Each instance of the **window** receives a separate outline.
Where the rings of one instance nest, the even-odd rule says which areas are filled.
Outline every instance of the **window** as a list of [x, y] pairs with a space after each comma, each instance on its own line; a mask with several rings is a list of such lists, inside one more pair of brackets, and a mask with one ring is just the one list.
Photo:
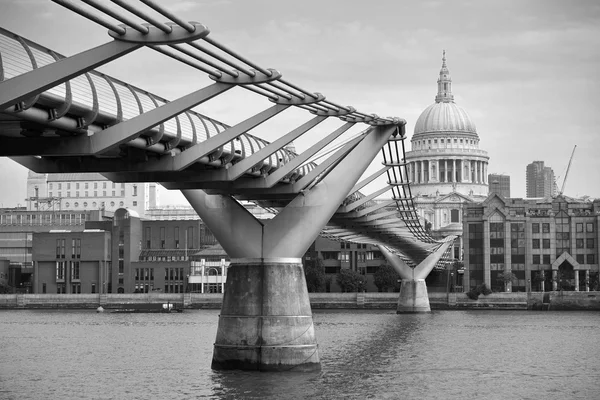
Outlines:
[[550, 231], [550, 224], [548, 223], [542, 223], [542, 232], [545, 233], [549, 233]]
[[576, 257], [576, 261], [580, 264], [584, 264], [584, 255], [582, 254], [577, 254]]
[[58, 183], [58, 190], [61, 190], [62, 188], [62, 183]]
[[583, 232], [583, 223], [577, 223], [576, 226], [576, 232], [581, 233], [579, 232]]
[[150, 249], [151, 247], [151, 227], [146, 227], [145, 230], [145, 234], [146, 248]]
[[52, 192], [49, 192], [48, 196], [51, 197], [52, 197]]
[[49, 190], [52, 190], [53, 188], [53, 184], [51, 183], [49, 183]]
[[550, 255], [543, 255], [543, 264], [550, 264]]
[[543, 248], [545, 249], [549, 249], [550, 247], [550, 239], [543, 239], [542, 244], [543, 244]]
[[72, 261], [71, 264], [71, 279], [72, 281], [79, 280], [80, 278], [80, 262], [78, 261]]
[[175, 227], [174, 230], [174, 236], [175, 244], [175, 248], [178, 249], [180, 248], [179, 239], [179, 227]]
[[186, 240], [188, 249], [194, 248], [194, 227], [188, 227], [187, 232]]
[[160, 248], [164, 249], [166, 246], [166, 233], [165, 235], [166, 230], [165, 227], [160, 227]]
[[533, 239], [532, 242], [532, 248], [535, 249], [539, 249], [540, 247], [540, 239]]
[[451, 223], [459, 222], [459, 210], [455, 209], [452, 209], [451, 212]]
[[134, 207], [137, 206], [137, 201], [133, 201], [133, 205]]
[[56, 264], [56, 280], [59, 281], [64, 281], [65, 277], [65, 272], [66, 262], [64, 261], [57, 261]]
[[98, 192], [96, 191], [94, 191], [94, 197], [97, 197], [98, 196]]
[[94, 294], [96, 293], [96, 285], [97, 284], [93, 283], [91, 285], [91, 293]]
[[70, 190], [71, 189], [71, 185], [72, 184], [68, 183], [66, 185], [67, 190]]
[[101, 193], [103, 193], [102, 196], [105, 197], [106, 197], [106, 191], [105, 190]]
[[595, 264], [595, 255], [593, 254], [588, 254], [587, 257], [587, 264]]
[[97, 189], [98, 187], [98, 182], [94, 182], [94, 189]]
[[594, 244], [594, 238], [587, 238], [586, 241], [586, 248], [591, 249], [593, 249], [595, 247]]
[[586, 226], [586, 231], [589, 233], [593, 233], [594, 231], [594, 223], [587, 223]]
[[584, 248], [584, 243], [583, 239], [576, 239], [576, 248]]
[[540, 255], [533, 255], [532, 265], [533, 264], [535, 265], [540, 264]]
[[45, 294], [47, 293], [46, 283], [43, 283], [42, 286], [42, 293]]
[[137, 196], [137, 187], [135, 184], [133, 187], [133, 196]]
[[89, 184], [87, 182], [84, 184], [84, 188], [87, 190], [89, 188]]
[[540, 232], [540, 228], [539, 223], [533, 223], [532, 226], [532, 233], [538, 233]]

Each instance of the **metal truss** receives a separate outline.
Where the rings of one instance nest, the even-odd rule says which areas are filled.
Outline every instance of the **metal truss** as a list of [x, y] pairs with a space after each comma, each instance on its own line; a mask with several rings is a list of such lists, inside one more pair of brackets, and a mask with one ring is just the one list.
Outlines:
[[[404, 157], [405, 121], [399, 118], [381, 117], [330, 101], [323, 94], [307, 90], [283, 78], [278, 70], [262, 67], [218, 41], [202, 23], [186, 21], [152, 1], [51, 0], [108, 29], [112, 41], [67, 58], [0, 27], [0, 115], [0, 156], [7, 156], [38, 173], [77, 172], [100, 172], [115, 182], [138, 181], [159, 182], [169, 189], [202, 189], [209, 193], [230, 195], [238, 199], [253, 200], [267, 207], [282, 207], [297, 195], [312, 190], [377, 126], [397, 126], [382, 150], [383, 168], [355, 185], [323, 233], [338, 240], [381, 244], [417, 262], [440, 246], [423, 229], [414, 206]], [[198, 70], [216, 82], [178, 99], [171, 101], [94, 70], [98, 67], [143, 47], [146, 47]], [[237, 87], [267, 98], [274, 105], [232, 127], [190, 109]], [[313, 115], [311, 119], [270, 143], [247, 132], [291, 107], [300, 108]], [[332, 116], [344, 123], [299, 155], [284, 147]], [[368, 125], [360, 134], [345, 141], [317, 163], [316, 155], [358, 123]], [[388, 179], [386, 186], [366, 196], [359, 191], [386, 172]], [[378, 197], [391, 191], [392, 200], [376, 201]]]

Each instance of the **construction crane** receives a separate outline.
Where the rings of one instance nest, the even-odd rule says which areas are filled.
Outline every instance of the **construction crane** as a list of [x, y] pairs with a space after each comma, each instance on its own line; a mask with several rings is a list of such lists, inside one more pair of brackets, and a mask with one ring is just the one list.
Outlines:
[[574, 155], [577, 145], [575, 145], [572, 151], [567, 168], [565, 174], [560, 192], [559, 191], [559, 195], [562, 195], [564, 192], [565, 187], [567, 180], [568, 175], [570, 168]]

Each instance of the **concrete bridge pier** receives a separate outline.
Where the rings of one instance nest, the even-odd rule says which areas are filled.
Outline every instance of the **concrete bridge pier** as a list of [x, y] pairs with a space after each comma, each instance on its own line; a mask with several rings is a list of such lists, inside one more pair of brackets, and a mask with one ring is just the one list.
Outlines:
[[387, 260], [398, 273], [402, 280], [397, 308], [397, 314], [406, 313], [422, 313], [431, 312], [430, 304], [425, 279], [430, 272], [452, 243], [451, 241], [444, 242], [424, 260], [420, 264], [413, 268], [407, 265], [398, 255], [394, 254], [384, 246], [379, 246], [382, 253]]
[[272, 259], [233, 259], [230, 267], [221, 311], [211, 367], [217, 370], [239, 369], [244, 370], [279, 371], [311, 371], [320, 369], [320, 362], [311, 309], [301, 259], [297, 258], [274, 258]]
[[315, 185], [299, 194], [271, 220], [258, 220], [230, 195], [209, 194], [199, 189], [181, 191], [233, 260], [228, 270], [222, 309], [219, 321], [212, 362], [212, 369], [233, 369], [271, 371], [308, 371], [321, 369], [312, 315], [301, 258], [346, 197], [370, 163], [397, 128], [393, 126], [375, 127]]

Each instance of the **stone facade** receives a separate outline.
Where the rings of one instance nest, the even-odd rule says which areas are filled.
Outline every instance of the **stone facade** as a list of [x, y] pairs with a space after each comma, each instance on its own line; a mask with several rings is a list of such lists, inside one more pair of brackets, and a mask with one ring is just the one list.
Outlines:
[[484, 200], [488, 193], [488, 156], [486, 151], [479, 148], [479, 139], [475, 125], [465, 110], [454, 103], [454, 97], [452, 93], [452, 82], [444, 53], [442, 65], [437, 83], [438, 91], [434, 104], [426, 108], [416, 122], [414, 134], [411, 140], [411, 150], [406, 152], [406, 161], [415, 205], [426, 229], [430, 229], [432, 236], [440, 238], [450, 235], [459, 236], [452, 255], [460, 260], [462, 252], [462, 210], [466, 204]]
[[466, 205], [463, 220], [463, 229], [466, 240], [464, 251], [465, 271], [464, 284], [466, 290], [482, 283], [496, 291], [539, 291], [568, 290], [579, 291], [600, 290], [599, 268], [600, 214], [600, 200], [591, 201], [581, 201], [562, 196], [543, 200], [505, 199], [493, 192], [484, 202]]

